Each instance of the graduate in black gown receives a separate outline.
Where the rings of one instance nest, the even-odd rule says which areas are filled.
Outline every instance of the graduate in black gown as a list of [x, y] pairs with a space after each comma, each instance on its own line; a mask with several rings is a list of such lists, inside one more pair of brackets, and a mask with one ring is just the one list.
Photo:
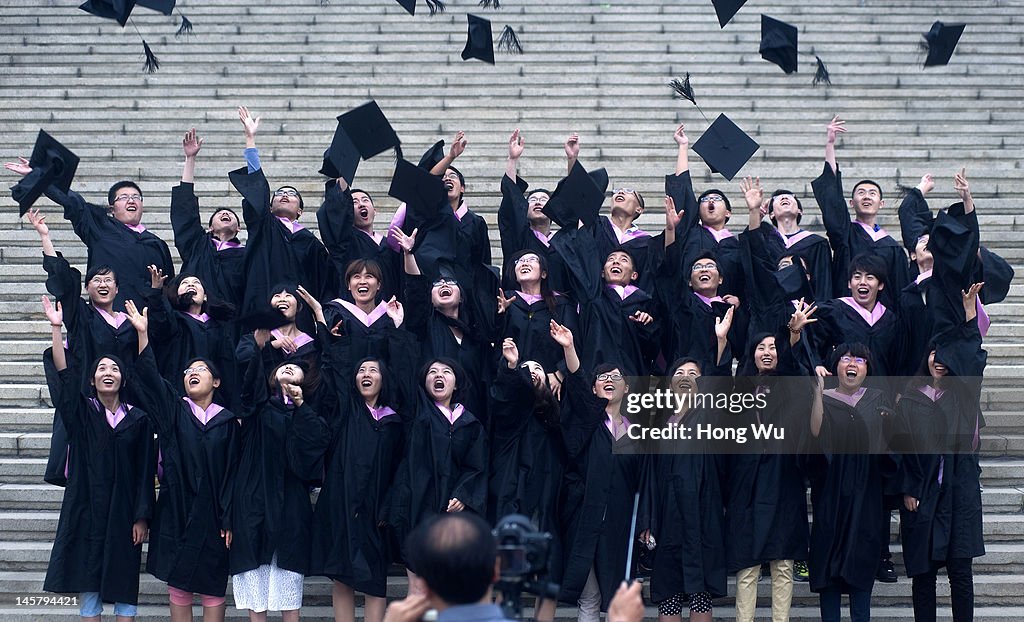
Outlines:
[[404, 543], [407, 535], [427, 517], [447, 512], [468, 511], [483, 515], [486, 508], [487, 486], [487, 436], [483, 425], [473, 412], [462, 404], [460, 395], [467, 378], [457, 361], [436, 356], [427, 362], [416, 377], [419, 381], [407, 430], [405, 451], [395, 479], [390, 522], [395, 528], [399, 543]]
[[514, 288], [498, 293], [499, 333], [495, 341], [500, 342], [510, 338], [515, 342], [523, 360], [534, 360], [548, 373], [548, 384], [557, 393], [565, 374], [562, 349], [550, 336], [550, 321], [554, 320], [572, 330], [577, 330], [577, 318], [576, 305], [567, 297], [551, 289], [545, 257], [529, 250], [519, 250], [508, 257], [505, 273], [510, 274], [515, 284]]
[[[558, 400], [548, 383], [551, 376], [537, 361], [525, 359], [513, 338], [505, 338], [502, 343], [502, 360], [489, 394], [492, 429], [490, 460], [489, 513], [495, 522], [510, 514], [526, 515], [539, 530], [553, 535], [549, 550], [548, 565], [548, 580], [558, 583], [562, 562], [562, 551], [558, 528], [557, 503], [566, 457], [560, 427], [560, 409]], [[555, 600], [538, 598], [534, 620], [549, 622], [555, 617]], [[558, 324], [549, 320], [549, 333]]]
[[147, 310], [141, 312], [130, 302], [127, 311], [138, 328], [140, 353], [135, 369], [138, 387], [135, 391], [138, 401], [150, 415], [150, 423], [158, 435], [160, 454], [160, 494], [156, 504], [146, 565], [148, 572], [168, 585], [172, 620], [192, 620], [192, 604], [194, 593], [201, 597], [204, 621], [214, 622], [224, 619], [229, 549], [231, 545], [231, 502], [238, 457], [240, 431], [234, 413], [223, 406], [216, 393], [223, 385], [217, 366], [212, 358], [188, 358], [178, 373], [178, 387], [161, 377], [149, 339]]
[[[551, 245], [551, 238], [559, 233], [551, 231], [551, 219], [543, 211], [551, 195], [549, 190], [542, 188], [529, 189], [529, 185], [518, 173], [518, 162], [525, 148], [520, 133], [516, 128], [509, 139], [509, 150], [505, 173], [500, 182], [502, 197], [497, 216], [502, 255], [507, 261], [513, 254], [522, 250], [532, 251], [545, 261], [548, 275], [548, 282], [553, 291], [568, 291], [568, 282], [561, 259]], [[503, 287], [514, 287], [515, 280], [511, 274], [503, 273]]]
[[[813, 513], [809, 555], [810, 589], [818, 593], [822, 622], [839, 622], [841, 615], [841, 594], [849, 593], [850, 618], [854, 622], [867, 622], [870, 618], [870, 601], [877, 568], [878, 552], [888, 541], [889, 519], [884, 507], [884, 494], [887, 481], [895, 477], [896, 463], [888, 453], [887, 419], [893, 413], [889, 395], [878, 389], [865, 387], [864, 382], [871, 370], [871, 353], [862, 343], [839, 344], [829, 362], [829, 371], [839, 380], [836, 388], [824, 389], [824, 377], [819, 376], [810, 419], [811, 434], [818, 440], [820, 453], [809, 458]], [[884, 530], [878, 529], [879, 517], [885, 516]]]
[[239, 107], [239, 114], [246, 136], [246, 167], [230, 172], [228, 178], [242, 196], [243, 217], [248, 234], [245, 264], [245, 290], [240, 316], [244, 319], [254, 315], [272, 293], [271, 289], [275, 284], [285, 281], [301, 283], [319, 300], [331, 299], [336, 293], [337, 278], [327, 250], [315, 235], [298, 222], [303, 212], [303, 198], [293, 186], [283, 186], [272, 192], [262, 169], [255, 139], [260, 117], [254, 118], [245, 107]]
[[211, 214], [206, 228], [202, 227], [198, 198], [195, 194], [194, 183], [195, 162], [203, 141], [192, 127], [185, 135], [182, 143], [185, 160], [180, 184], [172, 188], [170, 214], [175, 246], [182, 260], [181, 271], [195, 275], [203, 281], [212, 296], [241, 308], [245, 289], [244, 270], [246, 250], [238, 237], [241, 225], [238, 214], [228, 208], [221, 208]]
[[[283, 362], [302, 362], [308, 371], [315, 371], [319, 358], [319, 345], [315, 337], [315, 329], [306, 325], [310, 323], [308, 307], [303, 304], [297, 285], [290, 283], [281, 283], [271, 289], [275, 290], [268, 298], [269, 308], [264, 308], [277, 314], [269, 313], [265, 316], [273, 328], [258, 327], [251, 333], [242, 336], [235, 351], [239, 370], [244, 371], [253, 357], [260, 356], [264, 357], [265, 368], [272, 368]], [[263, 348], [268, 342], [271, 348]]]
[[310, 487], [319, 484], [324, 472], [323, 455], [330, 437], [326, 424], [307, 402], [307, 374], [300, 363], [285, 361], [266, 372], [263, 357], [258, 355], [251, 357], [242, 382], [241, 449], [234, 489], [230, 523], [233, 533], [229, 562], [236, 608], [252, 612], [281, 611], [285, 620], [297, 620], [302, 601], [303, 576], [308, 574], [311, 551], [311, 526], [313, 509], [309, 493]]
[[[633, 571], [626, 568], [628, 552], [633, 545], [630, 540], [633, 500], [642, 485], [647, 458], [627, 433], [631, 422], [622, 414], [628, 385], [620, 367], [614, 364], [599, 364], [591, 376], [585, 371], [576, 353], [573, 334], [562, 327], [554, 327], [554, 336], [563, 348], [569, 374], [563, 387], [561, 426], [567, 454], [567, 462], [559, 505], [564, 557], [559, 602], [578, 604], [580, 621], [596, 622], [608, 605], [618, 586]], [[647, 519], [638, 519], [638, 524], [645, 524]]]
[[[115, 603], [115, 616], [135, 616], [138, 597], [142, 546], [153, 514], [154, 496], [153, 480], [156, 456], [150, 419], [146, 412], [123, 401], [122, 390], [127, 372], [125, 365], [116, 355], [101, 355], [90, 365], [76, 358], [69, 362], [62, 343], [63, 316], [59, 302], [55, 308], [44, 298], [44, 312], [51, 325], [53, 362], [59, 376], [60, 388], [56, 411], [62, 419], [71, 445], [67, 478], [57, 530], [43, 586], [46, 591], [60, 593], [80, 593], [80, 613], [83, 617], [100, 616], [103, 602]], [[74, 367], [86, 365], [93, 396], [82, 393], [80, 372]]]
[[352, 261], [359, 260], [372, 260], [381, 268], [381, 298], [388, 301], [393, 296], [401, 296], [401, 256], [387, 244], [387, 234], [373, 229], [377, 211], [372, 198], [367, 191], [350, 187], [343, 177], [326, 181], [324, 200], [317, 212], [318, 229], [338, 276], [343, 277], [337, 287], [338, 294], [348, 289], [348, 279], [344, 278]]
[[972, 558], [984, 555], [979, 457], [980, 428], [983, 424], [980, 408], [980, 383], [986, 361], [977, 324], [977, 297], [982, 284], [977, 282], [962, 292], [963, 322], [938, 336], [935, 344], [921, 364], [917, 377], [910, 382], [897, 405], [891, 443], [901, 457], [899, 478], [903, 501], [900, 524], [906, 573], [911, 577], [915, 622], [927, 622], [936, 620], [936, 574], [944, 566], [949, 577], [953, 620], [971, 620], [974, 612], [974, 595]]
[[[823, 173], [812, 182], [812, 189], [821, 213], [833, 254], [832, 272], [834, 297], [850, 295], [849, 283], [842, 280], [849, 271], [849, 261], [863, 253], [876, 254], [883, 260], [888, 278], [888, 287], [881, 300], [889, 307], [895, 306], [899, 293], [910, 280], [908, 260], [901, 245], [876, 222], [884, 203], [881, 188], [877, 182], [865, 179], [855, 183], [848, 205], [855, 211], [856, 219], [850, 220], [841, 177], [835, 155], [836, 134], [845, 132], [844, 122], [835, 116], [828, 126]], [[881, 350], [871, 347], [872, 351], [881, 354]]]

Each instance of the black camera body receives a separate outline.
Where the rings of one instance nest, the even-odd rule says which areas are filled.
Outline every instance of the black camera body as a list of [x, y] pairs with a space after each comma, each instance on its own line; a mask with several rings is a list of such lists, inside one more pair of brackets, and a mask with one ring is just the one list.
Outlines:
[[549, 559], [552, 537], [550, 533], [538, 531], [527, 516], [514, 514], [503, 517], [499, 520], [493, 532], [498, 544], [498, 553], [500, 576], [495, 588], [501, 596], [501, 606], [505, 617], [512, 619], [522, 619], [522, 605], [521, 601], [523, 594], [530, 594], [547, 599], [554, 599], [558, 597], [559, 586], [547, 581]]

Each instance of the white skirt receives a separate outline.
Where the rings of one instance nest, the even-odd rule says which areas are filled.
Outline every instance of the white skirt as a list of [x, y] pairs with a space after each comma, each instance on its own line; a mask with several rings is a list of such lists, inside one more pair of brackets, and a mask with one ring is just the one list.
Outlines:
[[301, 608], [303, 591], [303, 575], [279, 568], [276, 563], [277, 558], [275, 553], [271, 563], [243, 573], [232, 576], [234, 601], [237, 609], [244, 610], [251, 610], [255, 612], [296, 610]]

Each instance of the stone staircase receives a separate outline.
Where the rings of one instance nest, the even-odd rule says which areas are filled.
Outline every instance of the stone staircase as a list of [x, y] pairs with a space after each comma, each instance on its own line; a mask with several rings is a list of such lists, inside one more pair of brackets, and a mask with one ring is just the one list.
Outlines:
[[[264, 118], [258, 140], [270, 182], [293, 183], [305, 193], [309, 225], [322, 185], [316, 172], [339, 113], [375, 98], [402, 138], [407, 158], [415, 160], [433, 141], [466, 131], [470, 147], [457, 164], [467, 177], [469, 203], [490, 221], [497, 258], [495, 214], [508, 134], [519, 126], [528, 145], [520, 173], [534, 185], [552, 188], [565, 169], [561, 143], [572, 130], [581, 133], [581, 161], [589, 168], [607, 166], [613, 187], [624, 184], [645, 193], [649, 211], [640, 224], [658, 229], [662, 176], [674, 167], [673, 129], [683, 121], [693, 143], [708, 124], [689, 102], [673, 100], [667, 82], [690, 71], [698, 101], [709, 120], [724, 112], [762, 145], [742, 174], [759, 175], [769, 187], [789, 187], [807, 199], [807, 227], [820, 230], [808, 183], [820, 172], [824, 124], [836, 113], [849, 120], [837, 152], [848, 182], [868, 176], [881, 182], [888, 198], [883, 223], [895, 232], [896, 183], [913, 186], [925, 171], [937, 176], [933, 208], [952, 201], [952, 172], [965, 165], [978, 206], [983, 241], [1020, 269], [1024, 264], [1024, 183], [1020, 176], [1024, 131], [1024, 37], [1018, 2], [1007, 0], [841, 0], [813, 5], [797, 0], [752, 0], [722, 31], [708, 0], [681, 3], [506, 0], [499, 12], [453, 1], [444, 15], [411, 17], [390, 0], [355, 0], [324, 5], [316, 1], [220, 0], [178, 2], [196, 28], [192, 38], [173, 39], [178, 20], [138, 8], [132, 19], [161, 60], [159, 73], [142, 74], [141, 48], [136, 31], [86, 15], [71, 2], [7, 0], [0, 5], [0, 157], [7, 161], [28, 153], [41, 126], [82, 156], [74, 188], [99, 202], [114, 179], [135, 178], [146, 192], [146, 225], [169, 240], [168, 197], [181, 172], [180, 135], [194, 125], [205, 140], [195, 176], [204, 211], [239, 204], [225, 173], [241, 165], [244, 144], [234, 108], [243, 103]], [[0, 249], [0, 620], [71, 619], [78, 608], [18, 607], [17, 597], [39, 595], [63, 491], [41, 482], [53, 412], [38, 359], [49, 337], [37, 303], [44, 290], [37, 236], [16, 218], [13, 203], [7, 198]], [[1006, 301], [989, 309], [994, 322], [985, 346], [990, 353], [982, 450], [987, 555], [975, 562], [977, 621], [1016, 620], [1024, 613], [1024, 395], [1019, 378], [1024, 370], [1024, 285], [1014, 285]], [[496, 66], [461, 61], [466, 11], [492, 18], [496, 34], [506, 22], [516, 28], [527, 54], [498, 56]], [[800, 73], [787, 76], [757, 53], [761, 12], [800, 27]], [[919, 37], [935, 19], [969, 24], [949, 67], [923, 70]], [[385, 195], [394, 159], [386, 153], [360, 166], [357, 184], [375, 195], [382, 224], [397, 204]], [[875, 586], [872, 617], [887, 622], [911, 617], [908, 579]], [[56, 246], [75, 264], [83, 265], [86, 253], [52, 204], [44, 200]], [[139, 622], [168, 619], [164, 585], [143, 574]], [[310, 577], [303, 617], [331, 620], [329, 584]], [[695, 154], [690, 163], [697, 187], [721, 186], [740, 204], [738, 183], [715, 177]], [[797, 584], [793, 619], [817, 620], [817, 598]], [[815, 54], [828, 65], [834, 86], [811, 87]], [[939, 581], [940, 619], [950, 619], [948, 586]], [[389, 586], [391, 596], [404, 595], [405, 579], [396, 574]], [[731, 598], [715, 610], [720, 619], [732, 617]], [[768, 605], [768, 584], [761, 582], [761, 605]], [[559, 619], [574, 619], [574, 610], [563, 606]]]

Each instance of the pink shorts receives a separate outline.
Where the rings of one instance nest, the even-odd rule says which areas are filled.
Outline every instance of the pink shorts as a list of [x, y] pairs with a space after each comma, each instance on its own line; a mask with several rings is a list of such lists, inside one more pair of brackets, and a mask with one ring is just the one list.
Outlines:
[[[192, 606], [194, 593], [186, 592], [180, 589], [168, 585], [168, 591], [170, 603], [177, 606]], [[225, 604], [225, 597], [219, 597], [204, 595], [200, 595], [203, 607], [218, 607]]]

